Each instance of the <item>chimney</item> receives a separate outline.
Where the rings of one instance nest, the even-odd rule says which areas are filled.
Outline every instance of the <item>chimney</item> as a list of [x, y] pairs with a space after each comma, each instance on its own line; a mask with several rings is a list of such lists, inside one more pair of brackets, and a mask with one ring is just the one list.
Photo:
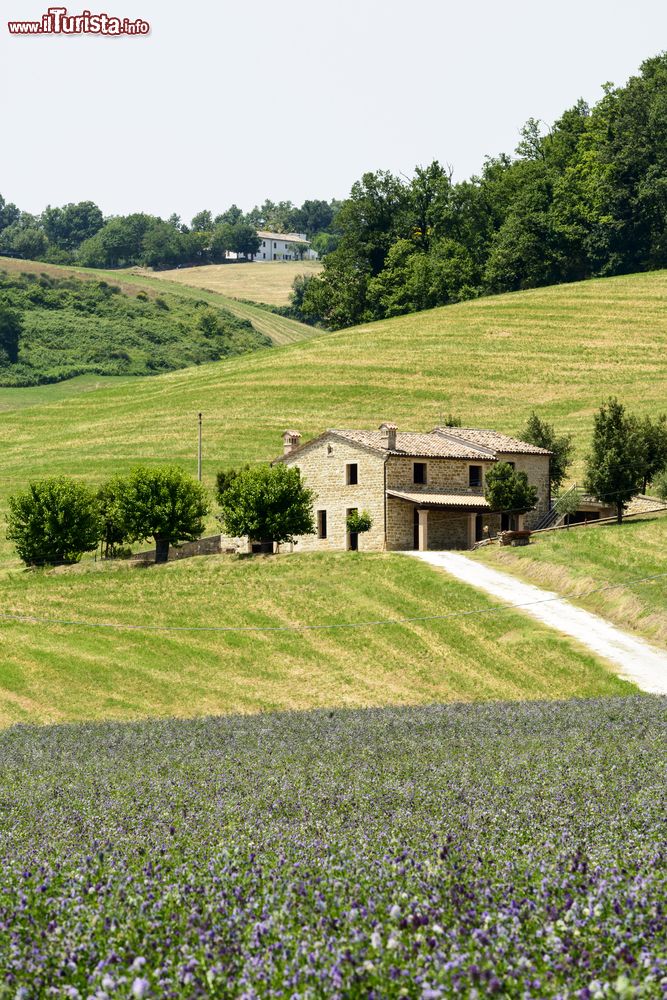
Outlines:
[[288, 455], [295, 451], [298, 447], [301, 436], [300, 432], [293, 430], [287, 430], [283, 432], [283, 454]]
[[380, 429], [382, 437], [382, 446], [389, 450], [396, 450], [396, 439], [397, 425], [389, 422], [385, 422], [380, 425]]

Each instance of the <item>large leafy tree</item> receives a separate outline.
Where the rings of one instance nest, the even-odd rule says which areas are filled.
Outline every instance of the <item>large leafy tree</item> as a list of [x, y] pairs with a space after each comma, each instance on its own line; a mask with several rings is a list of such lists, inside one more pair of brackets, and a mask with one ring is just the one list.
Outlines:
[[313, 515], [313, 492], [303, 485], [298, 468], [280, 464], [272, 467], [264, 466], [242, 471], [227, 485], [220, 497], [222, 520], [227, 534], [237, 537], [247, 536], [256, 541], [280, 543], [293, 540], [295, 536], [313, 534], [315, 530]]
[[95, 550], [104, 528], [96, 495], [84, 484], [63, 477], [46, 479], [31, 483], [28, 489], [9, 498], [9, 508], [7, 538], [14, 542], [19, 557], [28, 565], [44, 565], [71, 564], [79, 561], [84, 552]]
[[528, 483], [528, 478], [525, 472], [515, 470], [510, 463], [499, 461], [488, 470], [485, 477], [485, 496], [492, 510], [497, 512], [518, 513], [524, 513], [534, 508], [537, 502], [537, 489]]
[[552, 488], [557, 491], [564, 481], [571, 463], [574, 449], [572, 436], [568, 434], [558, 435], [553, 425], [544, 421], [533, 411], [519, 436], [521, 440], [552, 452], [550, 463], [550, 479]]
[[118, 518], [127, 538], [134, 541], [144, 541], [153, 537], [156, 547], [155, 562], [167, 562], [169, 547], [183, 541], [193, 541], [200, 537], [204, 529], [205, 520], [210, 508], [206, 492], [201, 484], [176, 466], [165, 465], [152, 468], [141, 466], [136, 467], [116, 485]]
[[610, 398], [595, 415], [592, 448], [587, 458], [585, 488], [597, 499], [616, 507], [618, 524], [622, 522], [624, 507], [642, 487], [646, 458], [646, 448], [639, 422], [632, 416], [627, 414], [623, 405], [615, 398]]

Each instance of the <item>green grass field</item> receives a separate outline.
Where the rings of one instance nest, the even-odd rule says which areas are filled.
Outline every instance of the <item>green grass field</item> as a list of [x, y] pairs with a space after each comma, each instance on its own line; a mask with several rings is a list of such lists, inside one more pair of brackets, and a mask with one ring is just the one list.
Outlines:
[[[589, 653], [516, 613], [503, 612], [355, 629], [257, 632], [137, 631], [9, 622], [0, 623], [0, 724], [159, 716], [184, 716], [272, 710], [517, 699], [588, 697], [637, 693], [633, 685], [619, 679]], [[149, 569], [121, 563], [9, 574], [0, 579], [1, 613], [92, 622], [184, 626], [276, 626], [384, 620], [491, 608], [492, 603], [480, 594], [402, 555], [289, 555], [248, 560], [231, 557], [203, 557]]]
[[657, 643], [667, 646], [667, 578], [582, 597], [587, 591], [627, 580], [667, 573], [667, 515], [659, 515], [621, 524], [553, 531], [535, 537], [529, 546], [518, 548], [492, 546], [479, 550], [474, 556], [500, 569], [514, 574], [527, 581], [557, 592], [613, 621], [623, 628], [632, 630]]
[[293, 281], [297, 276], [318, 274], [322, 269], [321, 262], [305, 260], [300, 262], [282, 261], [269, 261], [258, 263], [228, 264], [183, 268], [157, 272], [155, 276], [161, 279], [218, 292], [224, 295], [274, 305], [288, 305]]

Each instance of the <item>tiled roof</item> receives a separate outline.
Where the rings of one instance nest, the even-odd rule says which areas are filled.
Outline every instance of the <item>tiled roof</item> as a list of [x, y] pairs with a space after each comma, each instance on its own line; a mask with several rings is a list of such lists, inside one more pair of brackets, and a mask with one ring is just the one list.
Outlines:
[[456, 440], [489, 449], [496, 453], [516, 453], [548, 455], [552, 453], [547, 450], [493, 430], [472, 428], [452, 427], [438, 427], [434, 429], [434, 433], [445, 436], [450, 440]]
[[490, 505], [488, 501], [483, 495], [467, 493], [460, 491], [454, 491], [446, 493], [431, 491], [408, 492], [400, 490], [388, 489], [386, 495], [396, 498], [427, 506], [431, 506], [479, 510], [490, 510]]
[[367, 448], [395, 455], [403, 455], [411, 457], [433, 457], [456, 458], [479, 460], [493, 460], [493, 455], [470, 444], [445, 438], [439, 434], [429, 433], [396, 432], [396, 448], [386, 449], [383, 442], [384, 437], [381, 431], [355, 430], [332, 430], [330, 433]]
[[295, 233], [275, 233], [268, 231], [258, 230], [257, 232], [258, 238], [295, 243], [296, 242], [310, 245], [310, 241], [299, 234]]

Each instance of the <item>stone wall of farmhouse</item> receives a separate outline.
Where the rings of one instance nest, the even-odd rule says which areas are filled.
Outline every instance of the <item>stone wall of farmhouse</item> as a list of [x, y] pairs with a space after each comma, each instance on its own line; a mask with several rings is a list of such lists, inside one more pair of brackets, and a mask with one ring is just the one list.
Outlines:
[[[287, 464], [299, 466], [304, 484], [315, 492], [314, 507], [316, 526], [318, 511], [325, 510], [327, 515], [327, 539], [320, 539], [317, 535], [301, 536], [295, 544], [295, 551], [326, 551], [347, 549], [346, 517], [349, 509], [368, 510], [373, 522], [370, 531], [358, 536], [359, 551], [383, 550], [384, 546], [384, 457], [333, 439], [325, 440], [319, 444], [286, 460]], [[348, 486], [346, 470], [348, 464], [357, 464], [357, 484]]]
[[498, 454], [499, 460], [514, 462], [516, 471], [522, 471], [526, 473], [530, 484], [537, 487], [538, 493], [537, 506], [535, 510], [526, 514], [524, 520], [524, 527], [528, 529], [533, 528], [542, 515], [548, 510], [549, 498], [549, 456], [529, 454]]
[[[492, 466], [492, 462], [437, 458], [409, 458], [391, 455], [387, 461], [387, 489], [403, 489], [408, 491], [431, 490], [469, 490], [469, 465], [481, 465], [485, 473]], [[414, 485], [414, 475], [413, 468], [416, 461], [427, 465], [427, 480], [424, 486]], [[483, 496], [483, 489], [470, 491]]]

